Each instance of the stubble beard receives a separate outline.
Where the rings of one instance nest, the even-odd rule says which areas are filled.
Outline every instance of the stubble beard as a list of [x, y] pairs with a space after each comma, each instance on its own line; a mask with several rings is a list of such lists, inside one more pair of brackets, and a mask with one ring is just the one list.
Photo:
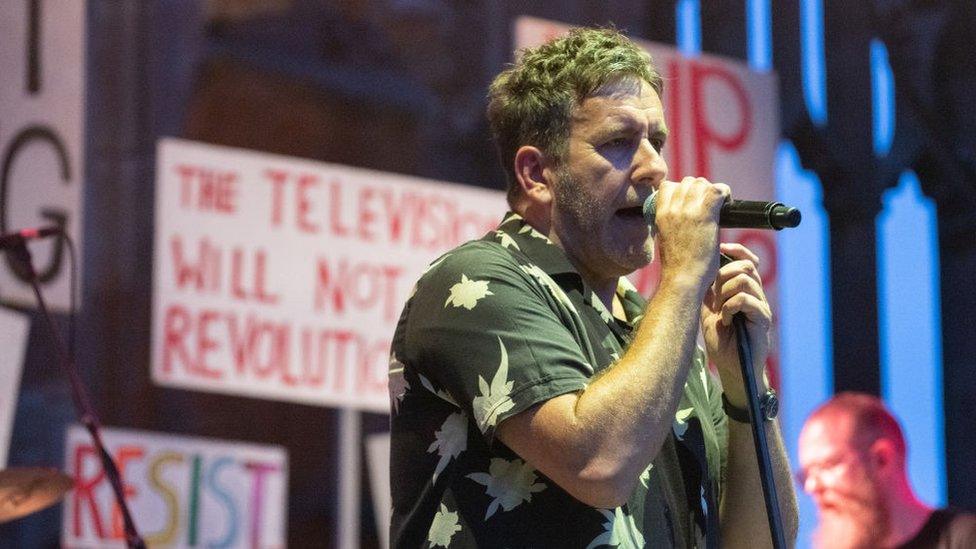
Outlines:
[[[617, 242], [606, 242], [596, 238], [595, 235], [606, 235], [607, 229], [603, 225], [606, 221], [595, 216], [594, 212], [601, 211], [601, 205], [595, 203], [582, 182], [570, 173], [565, 165], [557, 169], [558, 182], [554, 189], [554, 195], [562, 211], [569, 215], [564, 215], [564, 224], [575, 233], [578, 241], [587, 240], [591, 247], [594, 241], [604, 255], [610, 256], [618, 265], [627, 265], [630, 270], [624, 275], [648, 265], [654, 258], [654, 240], [650, 236], [638, 244], [631, 244], [624, 248]], [[655, 234], [651, 229], [650, 234]]]

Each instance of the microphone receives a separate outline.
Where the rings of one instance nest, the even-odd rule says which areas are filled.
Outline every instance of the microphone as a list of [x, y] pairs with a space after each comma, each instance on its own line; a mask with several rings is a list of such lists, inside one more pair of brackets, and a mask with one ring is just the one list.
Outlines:
[[0, 250], [16, 247], [30, 240], [39, 239], [61, 234], [63, 230], [56, 226], [48, 226], [44, 227], [26, 228], [13, 232], [4, 234], [0, 234]]
[[[725, 228], [746, 228], [779, 230], [798, 226], [801, 221], [801, 212], [795, 208], [776, 202], [738, 200], [730, 199], [722, 207], [720, 211], [719, 226]], [[644, 217], [648, 225], [653, 225], [655, 219], [657, 190], [645, 200], [642, 210]]]

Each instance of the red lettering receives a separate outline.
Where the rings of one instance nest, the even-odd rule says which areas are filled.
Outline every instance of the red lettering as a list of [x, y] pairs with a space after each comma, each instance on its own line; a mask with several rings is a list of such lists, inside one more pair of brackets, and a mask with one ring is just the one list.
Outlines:
[[334, 180], [329, 183], [330, 199], [329, 217], [330, 223], [330, 228], [332, 233], [338, 236], [347, 236], [350, 232], [348, 227], [342, 223], [342, 182], [339, 180]]
[[207, 359], [207, 355], [220, 347], [218, 341], [212, 338], [210, 334], [210, 328], [212, 324], [220, 318], [217, 312], [212, 310], [205, 310], [199, 313], [197, 324], [196, 351], [196, 358], [195, 365], [192, 369], [194, 373], [202, 377], [212, 379], [218, 379], [222, 377], [222, 373], [220, 370], [208, 368]]
[[[691, 62], [692, 94], [692, 112], [696, 149], [696, 175], [703, 177], [709, 177], [711, 167], [709, 153], [710, 149], [713, 144], [724, 150], [733, 150], [742, 146], [749, 134], [752, 117], [752, 108], [741, 82], [728, 70], [718, 65], [708, 65], [698, 62]], [[704, 88], [709, 81], [720, 81], [725, 83], [732, 92], [738, 102], [741, 122], [737, 130], [731, 134], [723, 136], [707, 123], [706, 105], [703, 98]]]
[[314, 190], [318, 183], [317, 177], [313, 175], [304, 175], [298, 178], [297, 189], [297, 225], [298, 229], [304, 232], [314, 234], [319, 231], [319, 226], [309, 219], [308, 215], [312, 208], [312, 203], [309, 197], [310, 190]]
[[271, 216], [271, 222], [272, 226], [280, 226], [282, 222], [284, 205], [284, 187], [287, 177], [287, 173], [283, 171], [268, 169], [263, 173], [272, 185]]
[[[119, 474], [123, 495], [128, 502], [131, 497], [136, 495], [136, 490], [134, 486], [125, 482], [125, 473], [128, 462], [134, 459], [143, 459], [145, 451], [142, 448], [133, 446], [122, 446], [116, 452], [115, 459]], [[112, 537], [116, 539], [124, 539], [125, 534], [124, 529], [124, 523], [120, 507], [119, 507], [116, 501], [112, 508]]]
[[183, 364], [192, 368], [192, 360], [189, 355], [185, 343], [185, 339], [191, 328], [191, 320], [188, 312], [184, 307], [175, 304], [168, 307], [164, 316], [164, 332], [162, 358], [162, 369], [165, 374], [172, 374], [174, 357], [180, 360]]
[[344, 295], [339, 285], [335, 283], [331, 270], [326, 260], [320, 259], [317, 263], [317, 269], [318, 273], [314, 301], [316, 310], [320, 311], [325, 309], [327, 304], [327, 300], [331, 300], [331, 308], [338, 314], [343, 314], [345, 308]]
[[384, 316], [388, 320], [394, 320], [400, 304], [396, 291], [398, 281], [403, 272], [401, 266], [391, 265], [373, 265], [362, 263], [350, 265], [344, 258], [339, 261], [337, 268], [330, 267], [328, 260], [320, 258], [317, 263], [317, 277], [314, 298], [314, 306], [316, 311], [323, 311], [330, 308], [338, 315], [345, 314], [347, 303], [356, 311], [366, 311], [381, 304]]
[[359, 199], [358, 235], [360, 239], [368, 241], [373, 241], [375, 237], [373, 230], [373, 226], [377, 219], [376, 211], [371, 207], [371, 203], [375, 196], [376, 190], [371, 187], [365, 187], [360, 190]]
[[79, 538], [83, 536], [81, 520], [82, 506], [86, 503], [90, 512], [96, 536], [100, 539], [105, 539], [105, 534], [99, 513], [98, 505], [95, 499], [94, 488], [105, 478], [105, 473], [101, 466], [97, 466], [97, 474], [91, 478], [83, 478], [86, 458], [95, 456], [94, 449], [88, 445], [80, 445], [75, 448], [74, 457], [75, 483], [73, 493], [73, 521], [74, 535]]
[[231, 171], [220, 171], [210, 168], [197, 166], [179, 165], [175, 167], [180, 179], [180, 205], [185, 208], [195, 208], [200, 210], [226, 214], [236, 213], [238, 188], [237, 189], [238, 173]]
[[369, 346], [361, 343], [361, 347], [367, 347], [359, 353], [360, 358], [357, 376], [357, 388], [365, 394], [374, 394], [386, 391], [388, 379], [388, 355], [391, 341], [377, 341]]
[[266, 283], [266, 274], [268, 269], [267, 252], [261, 249], [253, 251], [253, 266], [249, 280], [250, 284], [245, 283], [245, 250], [239, 247], [233, 249], [231, 253], [231, 294], [234, 298], [244, 301], [251, 300], [272, 305], [277, 303], [280, 296], [268, 290]]
[[182, 237], [178, 235], [173, 235], [170, 240], [170, 250], [172, 254], [176, 286], [180, 289], [191, 287], [198, 291], [215, 291], [219, 289], [221, 264], [220, 251], [206, 238], [201, 239], [198, 244], [198, 250], [196, 261], [192, 261], [185, 257]]
[[413, 195], [409, 193], [405, 193], [401, 196], [399, 201], [396, 201], [393, 193], [385, 192], [381, 195], [388, 226], [388, 234], [391, 242], [400, 242], [403, 225], [403, 219], [406, 211], [410, 210], [415, 199]]

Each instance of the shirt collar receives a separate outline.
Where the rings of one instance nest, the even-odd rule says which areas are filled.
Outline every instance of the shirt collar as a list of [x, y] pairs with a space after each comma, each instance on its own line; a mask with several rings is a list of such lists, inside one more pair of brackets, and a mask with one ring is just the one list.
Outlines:
[[[587, 300], [601, 315], [608, 324], [613, 322], [612, 316], [584, 281], [561, 248], [553, 243], [549, 238], [534, 228], [517, 213], [508, 211], [495, 232], [488, 236], [501, 243], [505, 248], [513, 247], [525, 254], [540, 268], [561, 285], [572, 284], [577, 286], [584, 296], [591, 296]], [[646, 301], [626, 277], [619, 277], [616, 292], [623, 306], [627, 322], [635, 327], [641, 319]]]

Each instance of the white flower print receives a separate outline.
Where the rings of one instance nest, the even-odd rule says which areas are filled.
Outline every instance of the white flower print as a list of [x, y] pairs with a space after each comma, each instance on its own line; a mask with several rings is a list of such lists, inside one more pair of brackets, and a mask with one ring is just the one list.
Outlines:
[[645, 488], [649, 488], [649, 482], [651, 469], [653, 468], [653, 464], [649, 464], [647, 468], [644, 471], [639, 477], [639, 481], [643, 486]]
[[496, 230], [495, 232], [501, 244], [504, 248], [513, 247], [518, 250], [521, 250], [517, 243], [510, 235], [505, 232], [501, 230]]
[[601, 509], [598, 511], [603, 514], [607, 520], [604, 524], [605, 532], [593, 539], [586, 549], [591, 549], [605, 545], [615, 546], [619, 549], [639, 549], [644, 547], [644, 540], [643, 536], [634, 523], [633, 517], [623, 511], [623, 507], [618, 507], [613, 511]]
[[687, 430], [688, 426], [687, 421], [693, 411], [693, 407], [683, 409], [679, 409], [676, 414], [673, 424], [673, 431], [678, 440], [683, 440], [683, 437]]
[[488, 281], [480, 281], [468, 279], [465, 274], [461, 274], [461, 281], [450, 288], [450, 294], [444, 305], [445, 309], [449, 304], [455, 307], [463, 307], [468, 310], [472, 310], [480, 299], [493, 294], [488, 288]]
[[707, 400], [709, 391], [709, 379], [708, 366], [704, 365], [700, 370], [700, 375], [701, 381], [703, 385], [704, 396]]
[[433, 482], [436, 482], [438, 476], [444, 469], [451, 459], [456, 457], [466, 449], [467, 435], [467, 421], [464, 415], [460, 412], [450, 414], [445, 420], [439, 430], [435, 432], [435, 439], [426, 452], [431, 453], [436, 450], [440, 457], [433, 475]]
[[500, 505], [504, 511], [510, 511], [525, 501], [531, 501], [532, 494], [540, 492], [546, 488], [545, 484], [536, 483], [537, 477], [534, 469], [520, 459], [509, 461], [503, 458], [492, 458], [489, 468], [489, 473], [473, 473], [466, 476], [474, 481], [485, 486], [487, 495], [493, 498], [487, 509], [485, 520], [491, 517], [497, 510]]
[[478, 381], [481, 395], [473, 398], [472, 403], [472, 410], [477, 424], [482, 432], [486, 433], [488, 429], [495, 426], [499, 415], [513, 408], [514, 404], [510, 397], [514, 382], [507, 380], [508, 370], [508, 358], [507, 351], [501, 339], [498, 337], [501, 353], [500, 363], [490, 385], [479, 375]]
[[448, 547], [454, 534], [462, 529], [458, 521], [458, 513], [449, 511], [447, 507], [442, 503], [432, 522], [428, 535], [428, 541], [432, 548], [437, 546]]
[[522, 234], [529, 233], [530, 236], [543, 240], [548, 243], [552, 245], [552, 241], [546, 236], [541, 233], [535, 229], [530, 225], [526, 223], [517, 233]]
[[440, 398], [453, 405], [459, 407], [457, 403], [451, 395], [445, 391], [436, 389], [430, 381], [422, 374], [418, 374], [422, 384], [426, 389]]
[[539, 267], [535, 264], [527, 266], [519, 266], [523, 271], [537, 279], [540, 283], [548, 289], [555, 299], [565, 306], [574, 313], [578, 315], [578, 311], [565, 293], [552, 278]]
[[402, 402], [406, 393], [410, 388], [409, 382], [405, 379], [405, 367], [403, 363], [398, 360], [394, 352], [389, 359], [389, 368], [388, 373], [389, 379], [388, 383], [391, 400], [391, 407], [396, 415], [399, 411], [399, 406]]
[[501, 225], [503, 225], [515, 219], [522, 219], [522, 217], [517, 213], [512, 212], [503, 219]]

